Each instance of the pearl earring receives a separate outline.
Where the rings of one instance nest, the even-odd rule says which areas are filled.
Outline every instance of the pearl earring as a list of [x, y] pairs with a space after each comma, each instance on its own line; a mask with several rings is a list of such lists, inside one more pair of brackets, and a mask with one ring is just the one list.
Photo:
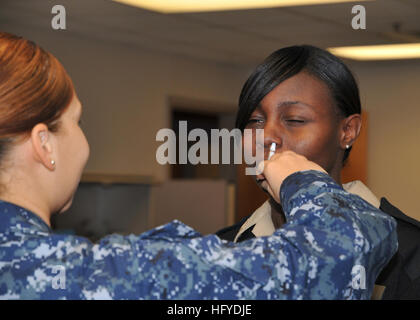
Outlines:
[[51, 165], [55, 166], [53, 165], [55, 165], [55, 161], [53, 160], [51, 160]]
[[346, 149], [349, 149], [350, 147], [351, 146], [347, 144], [346, 147]]

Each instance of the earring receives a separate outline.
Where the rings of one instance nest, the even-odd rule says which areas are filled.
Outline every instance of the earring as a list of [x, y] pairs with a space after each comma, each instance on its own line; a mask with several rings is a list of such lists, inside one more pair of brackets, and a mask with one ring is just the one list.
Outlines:
[[55, 161], [53, 160], [51, 160], [51, 165], [55, 166], [53, 165], [55, 165]]
[[347, 144], [346, 147], [346, 149], [349, 149], [351, 146]]

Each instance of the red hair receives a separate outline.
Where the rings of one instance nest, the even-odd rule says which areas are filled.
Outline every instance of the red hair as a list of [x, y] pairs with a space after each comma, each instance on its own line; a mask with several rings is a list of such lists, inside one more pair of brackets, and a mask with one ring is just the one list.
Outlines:
[[0, 32], [0, 160], [14, 140], [29, 133], [36, 124], [43, 123], [53, 132], [57, 132], [59, 125], [59, 118], [69, 105], [74, 95], [74, 86], [64, 68], [56, 58], [33, 42], [11, 34]]

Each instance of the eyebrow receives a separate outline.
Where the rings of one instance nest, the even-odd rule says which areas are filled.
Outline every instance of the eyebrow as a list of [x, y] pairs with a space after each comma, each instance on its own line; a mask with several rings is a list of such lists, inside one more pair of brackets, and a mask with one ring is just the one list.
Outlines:
[[[287, 107], [287, 106], [296, 105], [298, 104], [303, 106], [313, 108], [313, 106], [309, 104], [305, 103], [301, 101], [282, 101], [277, 104], [277, 106], [278, 108]], [[256, 109], [260, 109], [261, 111], [262, 107], [259, 103]]]
[[299, 101], [283, 101], [277, 104], [277, 106], [278, 108], [285, 107], [293, 105], [298, 105], [296, 104], [302, 105], [306, 107], [314, 108], [313, 107], [313, 106], [309, 104]]

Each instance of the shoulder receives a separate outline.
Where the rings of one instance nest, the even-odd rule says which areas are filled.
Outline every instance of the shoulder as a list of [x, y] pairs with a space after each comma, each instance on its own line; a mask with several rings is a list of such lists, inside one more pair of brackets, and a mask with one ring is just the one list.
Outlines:
[[[384, 212], [393, 217], [397, 222], [397, 230], [399, 245], [399, 252], [404, 255], [410, 256], [414, 253], [418, 258], [419, 266], [420, 264], [420, 221], [417, 220], [406, 215], [400, 210], [391, 204], [386, 198], [381, 198], [381, 204], [380, 209]], [[420, 269], [416, 268], [418, 269], [418, 275], [420, 278]]]
[[380, 209], [384, 212], [394, 217], [397, 221], [399, 223], [403, 222], [405, 226], [406, 226], [411, 229], [416, 230], [420, 230], [420, 221], [417, 220], [406, 215], [399, 209], [391, 204], [386, 198], [382, 198], [381, 200]]
[[381, 273], [376, 283], [383, 284], [387, 287], [384, 296], [385, 299], [420, 299], [420, 270], [418, 267], [420, 264], [420, 222], [406, 215], [400, 210], [391, 204], [386, 198], [382, 198], [380, 209], [384, 212], [393, 217], [397, 222], [398, 247], [398, 251]]
[[386, 199], [382, 197], [380, 209], [384, 212], [392, 216], [397, 222], [397, 230], [399, 246], [398, 247], [398, 252], [405, 258], [410, 261], [410, 265], [415, 262], [416, 266], [415, 268], [413, 264], [413, 276], [420, 278], [420, 270], [418, 267], [420, 264], [420, 221], [417, 220], [406, 215], [400, 210], [394, 206]]

